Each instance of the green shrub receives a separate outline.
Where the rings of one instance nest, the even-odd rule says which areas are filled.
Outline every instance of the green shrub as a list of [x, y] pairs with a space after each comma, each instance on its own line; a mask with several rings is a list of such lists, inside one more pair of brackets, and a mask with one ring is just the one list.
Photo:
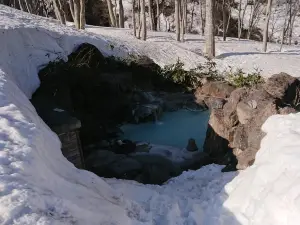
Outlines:
[[188, 71], [184, 69], [184, 63], [182, 62], [178, 59], [176, 63], [174, 64], [168, 65], [164, 67], [161, 71], [162, 76], [166, 79], [170, 80], [175, 83], [178, 84], [182, 85], [188, 89], [194, 89], [202, 84], [201, 83], [202, 78], [207, 78], [211, 80], [222, 80], [223, 78], [219, 75], [217, 70], [216, 69], [216, 63], [212, 61], [208, 60], [204, 64], [200, 64], [195, 68]]
[[257, 70], [255, 72], [251, 73], [246, 73], [241, 69], [239, 69], [233, 70], [231, 67], [228, 73], [227, 71], [225, 74], [226, 80], [227, 81], [234, 86], [239, 87], [251, 87], [256, 86], [259, 84], [264, 83], [264, 80], [262, 76], [261, 75], [261, 71]]

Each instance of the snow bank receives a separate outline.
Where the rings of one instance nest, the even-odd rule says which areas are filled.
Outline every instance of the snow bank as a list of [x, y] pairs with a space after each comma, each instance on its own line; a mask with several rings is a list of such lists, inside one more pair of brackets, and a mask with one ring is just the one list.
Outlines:
[[255, 225], [264, 224], [272, 225], [276, 224], [281, 225], [286, 225], [299, 224], [300, 218], [300, 138], [300, 113], [287, 115], [276, 115], [269, 118], [262, 127], [263, 131], [267, 133], [266, 137], [261, 141], [261, 148], [257, 155], [256, 161], [252, 167], [243, 172], [231, 183], [227, 187], [227, 191], [231, 194], [225, 204], [236, 216], [239, 220], [241, 224], [251, 224]]
[[[235, 177], [238, 173], [221, 173], [222, 166], [212, 165], [204, 167], [197, 171], [189, 171], [161, 186], [139, 184], [135, 182], [110, 179], [104, 180], [89, 172], [77, 169], [64, 158], [60, 150], [60, 141], [39, 117], [28, 99], [39, 85], [37, 70], [46, 63], [59, 57], [64, 58], [80, 43], [89, 42], [95, 45], [103, 52], [108, 55], [126, 56], [131, 51], [135, 52], [134, 42], [129, 41], [122, 47], [122, 42], [116, 43], [117, 38], [110, 38], [85, 32], [76, 31], [64, 26], [58, 26], [54, 21], [29, 15], [0, 5], [0, 140], [0, 224], [6, 225], [11, 224], [31, 225], [36, 224], [69, 224], [134, 225], [138, 224], [173, 225], [193, 224], [204, 225], [259, 225], [263, 224], [278, 225], [290, 225], [299, 223], [300, 157], [298, 150], [300, 146], [300, 114], [284, 116], [273, 116], [262, 126], [267, 135], [264, 139], [255, 164]], [[290, 61], [296, 69], [299, 62]], [[283, 64], [277, 63], [277, 70], [281, 69]], [[266, 62], [273, 58], [265, 55]], [[109, 44], [118, 44], [112, 49]], [[166, 55], [162, 60], [167, 60], [170, 55]], [[184, 53], [183, 58], [188, 58]], [[180, 51], [176, 52], [180, 56]]]
[[[108, 47], [109, 42], [99, 37], [61, 27], [49, 20], [34, 17], [0, 5], [0, 88], [0, 220], [0, 224], [96, 224], [118, 224], [121, 220], [123, 224], [134, 224], [135, 218], [128, 218], [126, 207], [132, 203], [124, 199], [100, 178], [89, 172], [77, 169], [63, 157], [60, 148], [60, 142], [58, 138], [39, 117], [28, 99], [38, 86], [39, 82], [37, 73], [39, 68], [51, 60], [55, 60], [57, 57], [64, 58], [79, 44], [86, 41], [94, 44], [106, 54], [112, 54]], [[115, 49], [114, 55], [122, 54], [121, 49]]]

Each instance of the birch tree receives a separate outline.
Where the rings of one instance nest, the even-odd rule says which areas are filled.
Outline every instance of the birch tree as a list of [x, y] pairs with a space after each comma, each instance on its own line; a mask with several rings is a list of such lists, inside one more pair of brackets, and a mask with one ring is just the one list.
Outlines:
[[142, 40], [146, 41], [147, 32], [146, 21], [145, 5], [145, 0], [141, 0], [141, 7], [142, 23]]
[[241, 29], [242, 31], [241, 24], [242, 26], [241, 17], [241, 10], [242, 0], [239, 1], [238, 12], [238, 38], [240, 41], [241, 33]]
[[[113, 8], [111, 0], [106, 0], [108, 8], [110, 20], [110, 23], [112, 27], [116, 27], [116, 18], [113, 11]], [[75, 1], [77, 0], [73, 0]]]
[[73, 0], [69, 0], [69, 6], [72, 18], [73, 18], [73, 21], [75, 21], [74, 7], [74, 1]]
[[133, 0], [132, 5], [132, 17], [133, 31], [134, 37], [136, 37], [137, 36], [136, 31], [136, 23], [135, 12], [135, 8], [136, 2], [137, 1]]
[[176, 34], [176, 41], [180, 41], [180, 17], [179, 19], [180, 13], [180, 0], [175, 0], [175, 18]]
[[215, 55], [215, 47], [214, 28], [214, 0], [206, 0], [206, 15], [205, 34], [205, 49], [204, 51], [206, 55], [209, 59], [212, 59]]
[[226, 4], [225, 0], [222, 0], [222, 18], [223, 22], [222, 20], [223, 24], [223, 41], [226, 41], [226, 24], [227, 26], [226, 21], [226, 9], [225, 11], [226, 7], [225, 4]]
[[159, 31], [160, 31], [160, 11], [159, 0], [156, 0], [156, 18], [157, 22], [156, 23], [157, 27], [156, 30]]
[[264, 27], [263, 38], [263, 52], [266, 52], [267, 50], [268, 33], [268, 29], [269, 23], [271, 12], [272, 4], [272, 0], [268, 0], [267, 9], [267, 16]]
[[148, 0], [149, 4], [148, 11], [150, 23], [150, 30], [155, 30], [154, 22], [153, 13], [153, 0]]
[[61, 24], [66, 24], [66, 20], [64, 11], [62, 7], [62, 5], [60, 1], [61, 0], [53, 0], [53, 4], [56, 16], [56, 18], [60, 20]]
[[74, 0], [74, 23], [76, 28], [79, 29], [80, 29], [80, 0]]
[[124, 10], [122, 0], [119, 0], [119, 26], [120, 28], [124, 28]]
[[85, 19], [85, 0], [80, 0], [80, 20], [79, 18], [80, 22], [80, 29], [85, 29], [86, 20]]
[[139, 26], [138, 33], [138, 37], [136, 38], [140, 39], [141, 37], [142, 22], [141, 19], [141, 0], [138, 0], [138, 22]]
[[206, 35], [205, 34], [205, 25], [206, 11], [206, 7], [205, 0], [199, 0], [200, 14], [200, 28], [202, 36]]

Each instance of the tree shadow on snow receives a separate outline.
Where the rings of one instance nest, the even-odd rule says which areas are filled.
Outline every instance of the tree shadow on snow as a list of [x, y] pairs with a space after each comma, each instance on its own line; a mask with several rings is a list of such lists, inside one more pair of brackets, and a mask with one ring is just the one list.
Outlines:
[[238, 56], [255, 55], [284, 55], [299, 56], [299, 53], [293, 52], [295, 53], [279, 52], [275, 51], [271, 51], [271, 52], [264, 53], [260, 52], [233, 52], [223, 53], [217, 56], [216, 55], [216, 59], [222, 59], [233, 56]]

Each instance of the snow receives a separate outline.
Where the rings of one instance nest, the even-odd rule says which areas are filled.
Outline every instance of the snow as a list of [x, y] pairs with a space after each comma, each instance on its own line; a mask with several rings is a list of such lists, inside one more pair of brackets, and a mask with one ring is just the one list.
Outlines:
[[[281, 45], [268, 43], [268, 53], [261, 53], [262, 43], [248, 40], [243, 40], [239, 41], [234, 38], [229, 38], [225, 43], [221, 37], [216, 37], [216, 59], [214, 60], [217, 64], [217, 68], [221, 71], [227, 71], [231, 68], [240, 68], [247, 72], [253, 72], [257, 70], [261, 70], [261, 74], [265, 77], [269, 77], [274, 74], [284, 72], [296, 77], [300, 76], [300, 68], [298, 64], [300, 61], [300, 46], [290, 46], [284, 45], [281, 53], [279, 50]], [[146, 42], [138, 40], [133, 37], [132, 30], [128, 29], [102, 28], [89, 26], [87, 30], [96, 34], [99, 34], [107, 38], [114, 43], [114, 45], [142, 55], [147, 55], [157, 63], [162, 66], [173, 64], [179, 59], [184, 63], [186, 68], [194, 68], [201, 63], [207, 60], [203, 57], [204, 41], [204, 37], [192, 34], [187, 34], [185, 42], [181, 43], [176, 42], [174, 33], [162, 32], [147, 32], [148, 38]]]
[[[199, 52], [203, 46], [201, 37], [190, 35], [186, 36], [191, 40], [184, 43], [175, 43], [171, 33], [149, 33], [150, 40], [146, 42], [135, 40], [128, 35], [129, 30], [116, 30], [105, 28], [90, 28], [92, 32], [76, 31], [69, 27], [61, 26], [52, 20], [33, 16], [0, 5], [0, 174], [0, 224], [43, 225], [73, 224], [80, 225], [136, 225], [140, 224], [159, 225], [229, 225], [297, 225], [300, 218], [300, 162], [300, 114], [273, 116], [262, 126], [267, 135], [263, 140], [254, 165], [243, 172], [220, 173], [222, 166], [210, 165], [195, 171], [188, 171], [160, 186], [139, 184], [135, 182], [112, 179], [102, 179], [87, 171], [77, 169], [62, 156], [59, 139], [38, 116], [34, 108], [28, 100], [39, 84], [37, 72], [46, 63], [59, 57], [64, 58], [80, 43], [89, 42], [95, 45], [106, 55], [125, 57], [133, 53], [146, 54], [161, 65], [168, 64], [179, 56], [190, 67], [204, 59]], [[277, 71], [289, 72], [294, 75], [299, 74], [299, 47], [285, 47], [285, 53], [276, 53], [260, 54], [258, 50], [259, 43], [230, 39], [227, 44], [217, 41], [218, 61], [219, 65], [241, 66], [248, 69], [256, 63], [267, 75]], [[270, 45], [271, 49], [277, 49], [278, 45]], [[255, 52], [255, 54], [241, 54], [241, 52]], [[112, 50], [110, 44], [116, 45]]]

